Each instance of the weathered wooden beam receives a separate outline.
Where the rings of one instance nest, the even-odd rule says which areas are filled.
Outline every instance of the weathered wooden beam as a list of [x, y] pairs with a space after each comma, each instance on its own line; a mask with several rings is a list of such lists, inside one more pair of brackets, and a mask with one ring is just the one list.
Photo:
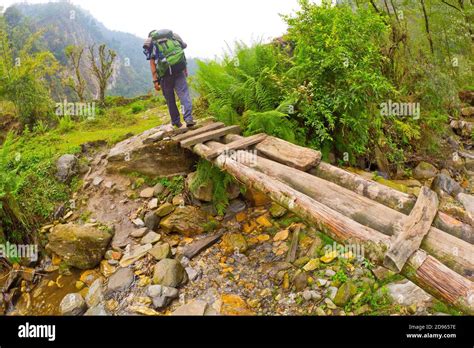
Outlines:
[[301, 227], [302, 226], [296, 226], [293, 230], [292, 238], [285, 262], [291, 263], [295, 261], [299, 242], [299, 238]]
[[415, 251], [419, 249], [423, 239], [428, 233], [432, 223], [436, 215], [439, 203], [438, 198], [435, 192], [424, 186], [421, 190], [416, 203], [409, 216], [403, 220], [400, 226], [400, 230], [392, 236], [392, 244], [384, 259], [384, 266], [397, 273], [401, 272], [407, 260]]
[[275, 137], [270, 136], [256, 146], [258, 152], [275, 161], [297, 169], [305, 171], [318, 165], [321, 159], [321, 153], [318, 151], [296, 145]]
[[173, 140], [180, 142], [184, 140], [195, 136], [209, 131], [225, 127], [224, 123], [220, 122], [214, 122], [196, 129], [188, 131], [183, 134], [182, 134], [172, 137], [172, 141]]
[[[365, 178], [324, 162], [321, 162], [318, 166], [310, 170], [309, 173], [323, 179], [334, 183], [382, 204], [405, 214], [409, 214], [416, 201], [416, 198], [405, 193], [393, 189], [374, 181], [365, 179]], [[474, 243], [474, 226], [469, 225], [458, 220], [443, 212], [439, 211], [434, 220], [433, 225], [443, 231], [472, 244]]]
[[[222, 155], [212, 162], [226, 171], [246, 186], [256, 189], [267, 195], [273, 200], [310, 223], [316, 225], [321, 231], [340, 243], [345, 244], [359, 243], [370, 255], [365, 255], [382, 266], [385, 252], [390, 246], [390, 238], [368, 227], [362, 225], [320, 203], [285, 184], [267, 175], [253, 169], [226, 156]], [[429, 293], [441, 299], [465, 312], [470, 314], [474, 314], [474, 284], [469, 280], [464, 278], [421, 250], [417, 250], [409, 259], [406, 266], [401, 273]], [[205, 145], [199, 144], [193, 147], [194, 152], [203, 157], [210, 149]]]
[[[407, 216], [399, 212], [335, 184], [312, 175], [244, 151], [238, 151], [236, 157], [240, 163], [245, 165], [283, 182], [291, 187], [351, 219], [361, 224], [374, 229], [389, 236], [395, 233], [394, 225], [397, 221], [401, 221]], [[423, 241], [422, 246], [428, 252], [460, 274], [469, 277], [473, 277], [474, 263], [474, 249], [473, 245], [431, 226], [429, 233]], [[209, 141], [208, 146], [223, 146], [221, 144]]]
[[221, 148], [211, 150], [209, 154], [207, 155], [206, 159], [209, 160], [213, 159], [218, 156], [222, 153], [228, 151], [233, 151], [245, 149], [261, 142], [268, 136], [263, 133], [258, 134], [247, 137], [240, 137], [236, 140], [227, 144]]
[[180, 145], [185, 148], [189, 148], [196, 144], [205, 142], [210, 140], [217, 139], [228, 134], [236, 134], [241, 132], [241, 128], [238, 126], [228, 126], [230, 127], [221, 128], [213, 130], [200, 134], [194, 136], [181, 141], [180, 140]]

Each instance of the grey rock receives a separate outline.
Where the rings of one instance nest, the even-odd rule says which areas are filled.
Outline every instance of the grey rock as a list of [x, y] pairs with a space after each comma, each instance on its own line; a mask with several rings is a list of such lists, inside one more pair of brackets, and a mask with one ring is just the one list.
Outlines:
[[140, 238], [144, 236], [148, 231], [148, 228], [144, 227], [142, 228], [140, 228], [133, 231], [130, 235], [135, 238]]
[[474, 223], [474, 196], [472, 195], [467, 194], [463, 193], [459, 193], [456, 198], [462, 203], [467, 213], [467, 214], [473, 223]]
[[161, 239], [161, 235], [155, 232], [149, 232], [141, 239], [140, 243], [143, 244], [153, 244], [157, 242]]
[[77, 293], [70, 293], [65, 296], [62, 300], [60, 304], [60, 311], [62, 315], [73, 316], [77, 316], [82, 314], [86, 311], [87, 307], [86, 303], [84, 299], [81, 294]]
[[310, 301], [312, 299], [312, 295], [310, 290], [305, 290], [304, 292], [303, 290], [302, 296], [306, 301]]
[[132, 270], [128, 268], [120, 268], [109, 278], [107, 286], [106, 294], [108, 295], [119, 291], [123, 291], [129, 288], [132, 283], [134, 279], [134, 274]]
[[156, 230], [160, 221], [160, 218], [153, 212], [148, 212], [145, 216], [144, 221], [144, 225], [148, 228], [153, 231]]
[[207, 303], [203, 301], [197, 300], [195, 300], [191, 302], [184, 305], [183, 305], [174, 311], [171, 315], [176, 316], [202, 316], [205, 314], [207, 307]]
[[65, 154], [59, 158], [56, 164], [57, 171], [56, 178], [61, 182], [69, 182], [72, 177], [78, 173], [78, 160], [76, 156], [69, 154]]
[[327, 269], [325, 272], [325, 276], [329, 277], [333, 277], [336, 273], [335, 271], [331, 269]]
[[455, 196], [463, 191], [461, 187], [455, 180], [448, 176], [444, 174], [438, 174], [433, 181], [431, 188], [434, 191], [440, 196], [445, 195], [450, 195]]
[[97, 177], [94, 177], [92, 184], [95, 186], [99, 186], [103, 181], [104, 179], [101, 177], [99, 176], [95, 176]]
[[132, 222], [136, 227], [141, 228], [145, 227], [145, 224], [143, 220], [139, 218], [135, 219]]
[[234, 199], [236, 200], [232, 200], [227, 208], [227, 211], [232, 213], [235, 214], [236, 214], [245, 210], [247, 206], [245, 202], [239, 199]]
[[397, 282], [388, 284], [387, 287], [389, 297], [395, 302], [401, 305], [405, 306], [409, 306], [415, 304], [418, 306], [422, 306], [430, 303], [433, 299], [433, 297], [413, 283], [407, 280]]
[[190, 267], [186, 267], [185, 269], [187, 274], [190, 281], [193, 281], [197, 279], [199, 275], [199, 272], [194, 269], [195, 268]]
[[163, 184], [159, 183], [157, 183], [154, 187], [154, 197], [156, 197], [158, 198], [163, 192], [165, 190], [165, 186]]
[[335, 287], [332, 286], [327, 288], [326, 295], [329, 299], [334, 300], [335, 297], [337, 293], [338, 289], [339, 288]]
[[150, 285], [146, 291], [147, 295], [152, 298], [154, 308], [162, 308], [167, 306], [174, 299], [178, 298], [179, 293], [177, 289], [160, 285]]
[[84, 316], [108, 316], [109, 314], [106, 310], [103, 305], [102, 306], [101, 304], [94, 307], [89, 308], [84, 314]]
[[86, 295], [85, 300], [88, 306], [90, 307], [94, 307], [98, 305], [99, 303], [103, 301], [104, 297], [102, 289], [102, 280], [98, 277], [91, 285]]

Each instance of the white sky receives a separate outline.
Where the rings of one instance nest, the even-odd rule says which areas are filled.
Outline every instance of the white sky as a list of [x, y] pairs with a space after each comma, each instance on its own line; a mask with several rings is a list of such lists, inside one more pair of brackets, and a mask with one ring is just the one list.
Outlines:
[[[71, 2], [87, 10], [98, 20], [104, 24], [107, 28], [131, 33], [144, 38], [153, 29], [168, 28], [179, 34], [188, 45], [186, 54], [191, 57], [212, 58], [221, 55], [227, 48], [226, 43], [233, 47], [234, 41], [241, 40], [248, 44], [254, 41], [267, 40], [280, 35], [286, 31], [286, 25], [279, 15], [291, 13], [298, 8], [297, 0], [112, 0], [71, 0]], [[45, 2], [49, 0], [30, 0], [26, 1], [0, 0], [0, 6], [7, 7], [13, 3], [22, 2], [34, 3]]]

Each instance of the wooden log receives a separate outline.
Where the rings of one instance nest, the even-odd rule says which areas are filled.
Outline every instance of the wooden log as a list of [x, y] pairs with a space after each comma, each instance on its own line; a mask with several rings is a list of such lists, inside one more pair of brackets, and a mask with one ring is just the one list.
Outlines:
[[321, 159], [321, 153], [318, 151], [296, 145], [275, 137], [270, 136], [256, 146], [258, 152], [275, 161], [297, 169], [305, 171], [318, 165]]
[[241, 132], [241, 128], [238, 126], [230, 126], [223, 128], [213, 130], [200, 134], [194, 136], [181, 141], [180, 142], [181, 146], [185, 148], [190, 148], [194, 145], [205, 142], [210, 140], [217, 139], [221, 137], [231, 133], [235, 134]]
[[415, 251], [419, 249], [423, 239], [429, 231], [432, 223], [436, 215], [439, 202], [436, 193], [426, 187], [422, 187], [416, 203], [409, 216], [403, 221], [399, 231], [392, 238], [392, 244], [384, 259], [384, 266], [398, 274], [402, 269], [408, 259]]
[[[394, 225], [397, 221], [401, 221], [407, 216], [403, 214], [337, 185], [306, 173], [263, 158], [244, 151], [238, 151], [236, 157], [239, 162], [281, 181], [330, 208], [357, 222], [390, 236], [395, 232]], [[473, 277], [474, 263], [474, 246], [464, 241], [446, 233], [432, 226], [421, 246], [435, 257], [460, 274], [469, 277]], [[206, 143], [212, 148], [224, 145], [214, 142]]]
[[178, 135], [173, 137], [172, 139], [178, 142], [182, 141], [184, 140], [195, 136], [209, 131], [225, 127], [224, 123], [220, 122], [214, 122], [196, 129], [188, 131], [183, 134]]
[[237, 140], [227, 144], [225, 147], [212, 150], [210, 152], [205, 159], [209, 160], [213, 159], [218, 156], [223, 152], [228, 151], [234, 151], [248, 148], [248, 147], [259, 143], [263, 141], [268, 135], [261, 133], [259, 134], [253, 135], [249, 137], [242, 137]]
[[[360, 176], [321, 161], [318, 167], [311, 169], [309, 173], [316, 176], [339, 185], [380, 203], [386, 206], [405, 214], [409, 214], [415, 203], [416, 199], [408, 194], [395, 190], [374, 181], [365, 179]], [[472, 244], [474, 243], [474, 227], [460, 221], [443, 212], [439, 211], [433, 223], [434, 226], [454, 236]]]
[[301, 226], [296, 226], [293, 230], [292, 240], [291, 241], [285, 262], [292, 263], [296, 260], [296, 256], [299, 242], [299, 236], [301, 228]]
[[[382, 265], [385, 252], [390, 247], [390, 238], [368, 227], [362, 225], [335, 211], [281, 182], [251, 168], [228, 157], [221, 155], [213, 161], [218, 167], [226, 171], [245, 185], [261, 191], [273, 200], [302, 218], [318, 227], [321, 231], [340, 243], [345, 244], [359, 243], [365, 250], [369, 251], [371, 259], [378, 264]], [[418, 250], [409, 258], [406, 267], [402, 270], [402, 274], [429, 293], [469, 314], [474, 314], [474, 286], [472, 282], [449, 269], [434, 258], [426, 255], [422, 250]], [[194, 152], [203, 157], [211, 150], [206, 145], [200, 144], [194, 147]]]
[[223, 234], [223, 233], [220, 232], [193, 242], [184, 248], [183, 255], [190, 259], [191, 259], [201, 252], [203, 250], [207, 248], [215, 243], [220, 239]]

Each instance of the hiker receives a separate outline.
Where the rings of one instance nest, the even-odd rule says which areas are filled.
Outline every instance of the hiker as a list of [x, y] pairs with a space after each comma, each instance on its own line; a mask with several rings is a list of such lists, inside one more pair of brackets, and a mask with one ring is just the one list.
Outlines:
[[162, 90], [164, 96], [169, 110], [172, 125], [181, 129], [182, 125], [180, 115], [176, 102], [175, 91], [178, 96], [183, 109], [183, 117], [187, 127], [191, 127], [195, 125], [192, 115], [192, 103], [186, 79], [188, 75], [187, 70], [187, 65], [184, 50], [187, 46], [179, 36], [170, 30], [165, 29], [163, 30], [154, 30], [149, 33], [148, 38], [143, 45], [144, 53], [149, 61], [153, 78], [154, 87], [158, 91]]

